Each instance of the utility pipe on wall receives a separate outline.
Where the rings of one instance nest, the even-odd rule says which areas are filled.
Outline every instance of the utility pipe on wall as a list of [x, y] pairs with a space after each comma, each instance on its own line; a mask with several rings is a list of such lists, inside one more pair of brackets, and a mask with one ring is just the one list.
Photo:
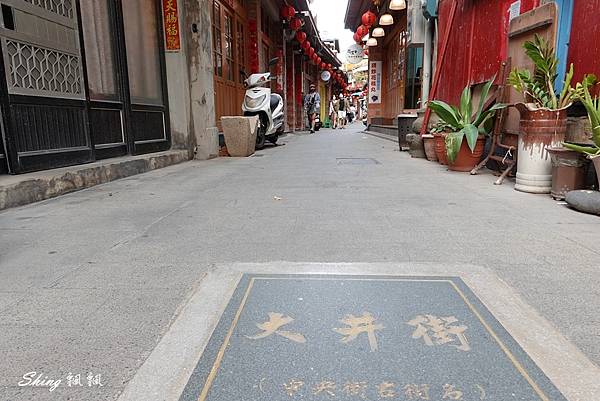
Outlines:
[[421, 103], [421, 107], [426, 107], [429, 97], [431, 81], [432, 61], [433, 39], [433, 29], [431, 20], [426, 20], [425, 41], [424, 45], [423, 64], [423, 75]]

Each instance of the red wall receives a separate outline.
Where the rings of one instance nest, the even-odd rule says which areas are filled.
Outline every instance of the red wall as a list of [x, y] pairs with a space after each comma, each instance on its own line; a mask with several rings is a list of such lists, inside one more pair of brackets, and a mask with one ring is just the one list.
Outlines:
[[[459, 99], [460, 93], [467, 80], [468, 57], [470, 42], [469, 37], [470, 33], [467, 29], [466, 25], [469, 20], [464, 9], [464, 0], [458, 0], [458, 4], [455, 17], [446, 52], [444, 62], [436, 67], [440, 69], [440, 79], [437, 92], [434, 98], [454, 103]], [[454, 0], [442, 0], [439, 4], [439, 36], [438, 59], [441, 54], [443, 42], [449, 22], [449, 16], [451, 9], [451, 5]]]
[[[456, 0], [458, 4], [450, 41], [441, 71], [440, 84], [435, 98], [458, 104], [462, 89], [467, 85], [483, 82], [498, 73], [501, 60], [505, 58], [507, 53], [508, 9], [513, 0]], [[599, 20], [600, 0], [575, 0], [568, 58], [568, 63], [574, 63], [576, 82], [581, 80], [584, 74], [593, 73], [600, 77], [600, 25]], [[452, 0], [440, 0], [439, 9], [440, 46], [448, 23]], [[521, 0], [521, 14], [541, 5], [540, 0]]]
[[[499, 70], [501, 60], [505, 58], [507, 53], [508, 9], [513, 0], [457, 0], [457, 8], [449, 44], [442, 68], [440, 84], [436, 98], [455, 103], [459, 100], [460, 94], [467, 83], [472, 84], [480, 83], [492, 78]], [[440, 43], [444, 36], [446, 27], [449, 22], [451, 7], [453, 0], [440, 0], [439, 9], [439, 21]], [[528, 3], [538, 0], [525, 0], [525, 7], [534, 6]]]
[[471, 63], [469, 80], [471, 84], [481, 83], [490, 79], [499, 72], [501, 61], [506, 58], [508, 41], [507, 33], [508, 31], [508, 13], [509, 1], [480, 1], [474, 3], [471, 9], [474, 14], [473, 23], [473, 42], [471, 58]]
[[529, 11], [539, 6], [540, 2], [540, 0], [521, 0], [521, 14]]
[[600, 0], [576, 0], [574, 3], [572, 26], [568, 58], [568, 64], [573, 63], [575, 72], [575, 80], [580, 81], [585, 73], [593, 73], [600, 78], [600, 18], [599, 14], [600, 6]]

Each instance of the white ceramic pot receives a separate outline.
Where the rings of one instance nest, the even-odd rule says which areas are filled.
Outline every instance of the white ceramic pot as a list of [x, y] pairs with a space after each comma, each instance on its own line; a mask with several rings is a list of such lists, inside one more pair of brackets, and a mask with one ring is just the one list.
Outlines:
[[567, 126], [566, 110], [533, 109], [523, 104], [516, 104], [521, 114], [520, 131], [518, 143], [518, 155], [516, 181], [515, 189], [523, 192], [543, 194], [552, 192], [552, 167], [551, 156], [547, 148], [560, 146], [564, 140]]

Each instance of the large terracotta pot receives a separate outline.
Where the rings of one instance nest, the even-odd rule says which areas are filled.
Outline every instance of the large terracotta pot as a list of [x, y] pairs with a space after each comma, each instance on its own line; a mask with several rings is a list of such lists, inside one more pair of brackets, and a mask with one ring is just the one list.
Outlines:
[[584, 154], [561, 147], [549, 147], [548, 150], [551, 154], [552, 168], [552, 184], [551, 195], [554, 199], [559, 200], [565, 199], [567, 193], [573, 190], [585, 189], [586, 180], [586, 172], [588, 164]]
[[474, 151], [472, 152], [465, 137], [463, 140], [460, 149], [454, 162], [448, 162], [448, 168], [453, 171], [470, 172], [480, 161], [484, 151], [485, 143], [485, 136], [480, 135], [477, 140]]
[[524, 104], [515, 104], [521, 115], [516, 180], [515, 190], [531, 193], [550, 193], [552, 188], [552, 165], [548, 147], [559, 147], [564, 140], [567, 128], [567, 117], [566, 110], [533, 109]]
[[446, 133], [435, 133], [434, 136], [434, 141], [435, 153], [437, 157], [438, 161], [441, 165], [448, 165], [446, 150], [445, 143]]
[[426, 156], [429, 161], [437, 162], [438, 160], [435, 149], [435, 141], [434, 136], [430, 134], [425, 134], [427, 135], [423, 135], [424, 148]]

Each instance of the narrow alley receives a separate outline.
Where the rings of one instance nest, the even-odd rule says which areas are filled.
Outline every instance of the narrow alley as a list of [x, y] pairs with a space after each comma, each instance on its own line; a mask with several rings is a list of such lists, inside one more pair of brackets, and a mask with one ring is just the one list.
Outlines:
[[[160, 341], [179, 322], [178, 318], [214, 275], [230, 278], [237, 270], [287, 274], [297, 272], [352, 274], [428, 275], [443, 270], [446, 276], [488, 277], [485, 288], [472, 288], [481, 299], [505, 290], [514, 292], [513, 302], [524, 305], [534, 315], [513, 315], [517, 334], [553, 344], [555, 339], [578, 347], [562, 351], [565, 362], [578, 357], [600, 364], [597, 312], [600, 300], [596, 279], [600, 262], [598, 222], [546, 197], [514, 192], [512, 181], [496, 187], [490, 172], [475, 176], [448, 172], [437, 164], [398, 152], [397, 143], [362, 133], [362, 126], [356, 123], [345, 130], [323, 129], [314, 135], [288, 134], [277, 147], [267, 147], [250, 158], [220, 158], [207, 161], [191, 161], [27, 206], [6, 210], [0, 214], [0, 355], [5, 363], [0, 370], [0, 400], [48, 399], [109, 400], [122, 393]], [[177, 345], [182, 352], [153, 373], [173, 376], [187, 363], [196, 362], [197, 354], [183, 352], [190, 347], [203, 347], [206, 341], [192, 334], [208, 331], [231, 295], [232, 288], [216, 286], [203, 303], [206, 315], [196, 316], [203, 328], [194, 328]], [[15, 385], [25, 373], [35, 370], [47, 374], [91, 371], [102, 375], [103, 386], [74, 388], [63, 385], [50, 393], [47, 388], [25, 388]], [[169, 385], [147, 376], [138, 378], [150, 392], [153, 383], [163, 391], [181, 392], [187, 380]], [[547, 322], [558, 331], [542, 333], [528, 331], [536, 321]], [[164, 399], [156, 394], [129, 391], [124, 399]]]

